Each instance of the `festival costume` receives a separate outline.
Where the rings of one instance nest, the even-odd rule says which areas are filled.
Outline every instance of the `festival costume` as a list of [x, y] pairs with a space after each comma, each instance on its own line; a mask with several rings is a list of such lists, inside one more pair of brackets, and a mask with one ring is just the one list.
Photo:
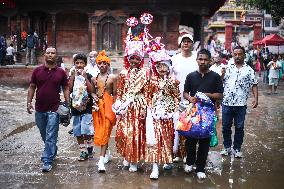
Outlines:
[[[164, 79], [160, 78], [156, 76], [151, 78], [150, 82], [149, 93], [149, 98], [153, 100], [151, 100], [153, 120], [153, 124], [155, 135], [155, 139], [156, 143], [153, 145], [147, 145], [147, 153], [146, 162], [167, 163], [172, 163], [173, 153], [174, 131], [173, 119], [172, 118], [178, 106], [179, 102], [180, 94], [178, 88], [179, 82], [172, 77]], [[157, 114], [164, 112], [162, 116]]]
[[149, 78], [149, 73], [146, 69], [143, 68], [139, 69], [135, 69], [123, 70], [120, 74], [120, 81], [118, 87], [117, 96], [117, 100], [126, 101], [132, 99], [132, 101], [129, 105], [127, 110], [125, 114], [119, 119], [117, 124], [116, 141], [117, 150], [127, 161], [136, 163], [143, 159], [145, 155], [145, 144], [146, 138], [145, 131], [146, 105], [147, 87]]
[[[159, 164], [164, 163], [172, 163], [173, 157], [174, 128], [173, 121], [173, 116], [177, 110], [179, 105], [180, 97], [179, 87], [179, 83], [174, 77], [170, 77], [169, 74], [164, 78], [160, 78], [158, 73], [156, 67], [157, 62], [162, 62], [170, 67], [170, 58], [167, 54], [162, 43], [160, 43], [160, 38], [156, 38], [153, 44], [149, 53], [152, 63], [153, 76], [151, 78], [149, 85], [148, 102], [151, 109], [151, 116], [148, 112], [147, 119], [153, 118], [153, 125], [147, 120], [146, 124], [147, 123], [146, 129], [151, 129], [150, 127], [152, 126], [154, 130], [154, 136], [148, 136], [149, 130], [147, 133], [147, 146], [146, 157], [145, 161]], [[149, 137], [153, 137], [153, 139], [148, 139]]]
[[[146, 37], [147, 37], [147, 31], [145, 27], [144, 32], [138, 35], [132, 34], [132, 28], [130, 28], [126, 40], [125, 58], [124, 59], [125, 69], [120, 72], [119, 79], [116, 102], [113, 106], [113, 111], [122, 117], [117, 121], [117, 130], [115, 139], [117, 150], [128, 162], [135, 164], [139, 162], [140, 160], [145, 158], [146, 140], [145, 121], [147, 104], [146, 99], [149, 80], [149, 70], [143, 68], [143, 61]], [[129, 58], [134, 55], [141, 58], [141, 62], [138, 68], [130, 68]], [[127, 19], [127, 26], [133, 27], [138, 24], [138, 20], [132, 16], [131, 18]], [[143, 19], [151, 18], [152, 15], [144, 14], [140, 19], [143, 24], [146, 24]], [[132, 168], [130, 167], [129, 171], [137, 171], [137, 167]]]

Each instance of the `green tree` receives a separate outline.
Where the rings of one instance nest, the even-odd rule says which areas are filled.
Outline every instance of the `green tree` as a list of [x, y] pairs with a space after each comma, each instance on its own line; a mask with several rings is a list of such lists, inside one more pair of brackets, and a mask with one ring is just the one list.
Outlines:
[[284, 0], [242, 0], [242, 2], [245, 6], [246, 7], [254, 7], [258, 9], [265, 10], [267, 11], [267, 13], [271, 14], [273, 19], [277, 25], [280, 23], [281, 18], [283, 18], [284, 16]]

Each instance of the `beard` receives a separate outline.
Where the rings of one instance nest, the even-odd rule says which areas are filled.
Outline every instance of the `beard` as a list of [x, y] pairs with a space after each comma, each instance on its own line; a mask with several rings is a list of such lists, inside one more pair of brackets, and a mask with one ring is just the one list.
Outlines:
[[199, 65], [199, 70], [203, 71], [207, 71], [209, 69], [210, 65], [208, 64], [204, 65]]
[[52, 65], [55, 64], [55, 61], [51, 60], [46, 60], [46, 62], [48, 65]]

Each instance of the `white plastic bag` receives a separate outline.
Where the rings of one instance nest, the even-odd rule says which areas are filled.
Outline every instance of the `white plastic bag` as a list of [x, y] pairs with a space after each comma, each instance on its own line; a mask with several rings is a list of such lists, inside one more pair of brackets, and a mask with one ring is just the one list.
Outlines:
[[86, 109], [87, 104], [89, 100], [86, 83], [85, 78], [83, 76], [79, 75], [80, 76], [75, 76], [75, 79], [73, 87], [72, 98], [72, 107], [80, 111], [82, 111]]

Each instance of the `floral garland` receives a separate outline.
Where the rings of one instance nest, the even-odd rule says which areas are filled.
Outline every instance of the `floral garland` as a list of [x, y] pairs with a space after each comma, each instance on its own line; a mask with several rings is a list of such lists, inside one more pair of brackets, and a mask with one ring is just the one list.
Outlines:
[[172, 79], [163, 79], [159, 78], [157, 82], [158, 82], [158, 86], [159, 88], [158, 92], [154, 94], [152, 101], [153, 107], [152, 112], [154, 120], [155, 119], [167, 119], [172, 118], [173, 115], [175, 110], [175, 106], [174, 99], [171, 95], [170, 92], [173, 91], [174, 85], [174, 84]]

